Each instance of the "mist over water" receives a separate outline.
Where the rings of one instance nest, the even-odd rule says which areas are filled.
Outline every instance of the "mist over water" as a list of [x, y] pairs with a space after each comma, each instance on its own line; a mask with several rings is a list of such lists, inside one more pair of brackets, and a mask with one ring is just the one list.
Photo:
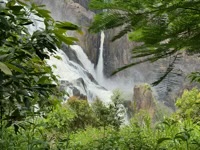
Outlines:
[[[69, 59], [67, 55], [61, 50], [58, 51], [57, 55], [63, 59], [59, 60], [53, 57], [47, 61], [49, 65], [57, 67], [53, 69], [54, 73], [59, 76], [60, 83], [66, 84], [65, 89], [71, 97], [74, 93], [73, 91], [75, 87], [80, 93], [86, 96], [89, 102], [91, 102], [98, 97], [99, 98], [106, 103], [111, 101], [112, 90], [119, 89], [130, 95], [129, 100], [130, 100], [133, 93], [133, 89], [135, 81], [135, 78], [126, 77], [118, 76], [114, 76], [110, 78], [106, 78], [104, 75], [104, 43], [105, 35], [103, 31], [101, 33], [99, 52], [99, 55], [97, 65], [94, 69], [94, 65], [85, 53], [83, 49], [78, 45], [71, 45], [70, 47], [75, 53], [81, 64], [76, 63]], [[30, 25], [29, 28], [31, 35], [36, 29], [40, 29], [44, 28], [44, 24], [41, 18], [31, 15], [32, 20], [34, 20], [34, 26]], [[139, 73], [138, 77], [142, 76]], [[57, 17], [57, 15], [55, 19], [55, 13], [54, 16], [55, 20]], [[53, 7], [51, 4], [48, 5]], [[48, 1], [44, 3], [49, 3]]]
[[111, 91], [115, 90], [116, 89], [120, 90], [126, 93], [131, 94], [133, 93], [133, 90], [132, 90], [134, 82], [134, 79], [121, 77], [117, 76], [114, 76], [110, 78], [106, 78], [104, 74], [104, 45], [105, 35], [103, 31], [101, 31], [100, 45], [99, 52], [99, 56], [97, 65], [95, 69], [95, 75], [97, 76], [94, 76], [98, 83], [102, 86]]
[[[104, 76], [104, 57], [103, 59], [104, 51], [104, 40], [105, 36], [102, 30], [101, 35], [99, 51], [99, 56], [97, 65], [94, 69], [94, 64], [90, 60], [82, 48], [78, 45], [70, 45], [71, 48], [75, 53], [81, 64], [71, 61], [65, 53], [60, 49], [57, 54], [63, 59], [59, 60], [53, 57], [46, 62], [52, 66], [54, 65], [58, 68], [53, 68], [54, 73], [59, 76], [59, 80], [64, 82], [61, 82], [65, 84], [70, 87], [65, 89], [72, 97], [74, 87], [78, 89], [82, 95], [86, 95], [88, 100], [92, 101], [98, 97], [103, 101], [107, 102], [111, 100], [112, 91], [115, 89], [121, 89], [124, 91], [128, 91], [132, 93], [133, 84], [133, 80], [129, 78], [115, 77], [109, 78], [109, 79]], [[78, 24], [77, 20], [77, 16], [73, 14], [75, 8], [72, 10], [71, 8], [67, 9], [63, 9], [63, 6], [67, 6], [65, 7], [68, 8], [67, 4], [63, 1], [55, 2], [56, 1], [46, 0], [41, 1], [39, 0], [34, 0], [41, 4], [45, 4], [52, 12], [52, 16], [53, 16], [55, 20], [68, 21], [74, 22]], [[38, 18], [37, 16], [31, 15], [32, 21], [33, 19], [34, 25], [29, 25], [29, 30], [31, 34], [37, 29], [41, 29], [44, 28], [44, 23], [42, 22], [42, 18]], [[79, 80], [83, 81], [83, 85], [79, 84]], [[87, 12], [91, 18], [92, 18], [92, 14]], [[69, 3], [70, 7], [73, 6], [73, 3]], [[72, 15], [63, 15], [70, 13], [71, 11]], [[91, 80], [91, 75], [92, 77], [95, 80]], [[80, 9], [85, 13], [85, 10]], [[56, 11], [52, 11], [52, 10], [58, 9]]]
[[[125, 70], [115, 75], [110, 77], [109, 75], [113, 70], [112, 70], [130, 63], [132, 60], [130, 55], [129, 50], [138, 45], [137, 43], [130, 43], [126, 37], [112, 43], [109, 41], [110, 37], [114, 36], [116, 31], [106, 32], [105, 37], [106, 41], [104, 43], [104, 37], [101, 32], [101, 42], [98, 35], [93, 35], [89, 33], [87, 29], [92, 21], [95, 13], [89, 10], [85, 7], [88, 3], [88, 1], [78, 1], [74, 2], [70, 0], [69, 1], [61, 0], [34, 0], [37, 4], [42, 5], [46, 5], [46, 8], [52, 12], [51, 15], [55, 20], [64, 21], [68, 21], [78, 25], [83, 28], [83, 35], [78, 36], [79, 42], [82, 47], [75, 45], [71, 46], [75, 53], [77, 57], [80, 61], [76, 63], [79, 67], [75, 67], [83, 70], [83, 71], [92, 83], [90, 84], [96, 84], [96, 88], [95, 93], [93, 89], [89, 90], [86, 85], [91, 83], [86, 81], [87, 79], [79, 75], [72, 75], [73, 81], [69, 79], [70, 85], [69, 92], [71, 97], [74, 93], [73, 88], [74, 85], [77, 89], [79, 88], [81, 92], [85, 93], [90, 101], [102, 92], [96, 90], [99, 89], [103, 89], [104, 92], [112, 93], [111, 91], [115, 89], [119, 89], [125, 93], [132, 95], [127, 100], [132, 100], [133, 93], [133, 89], [136, 84], [145, 83], [150, 84], [160, 78], [160, 76], [165, 70], [168, 65], [170, 60], [159, 61], [154, 63], [146, 62]], [[179, 76], [172, 79], [180, 84], [172, 86], [170, 83], [170, 91], [165, 87], [169, 84], [171, 80], [167, 80], [162, 83], [158, 86], [151, 88], [156, 91], [158, 100], [172, 99], [187, 85], [184, 83], [187, 74], [192, 71], [199, 70], [199, 59], [190, 58], [185, 57], [184, 61], [180, 61], [174, 68], [182, 72], [183, 76], [181, 77]], [[78, 35], [69, 31], [70, 36]], [[37, 23], [34, 27], [40, 28], [40, 22], [38, 26]], [[94, 65], [90, 60], [97, 62], [98, 63]], [[83, 81], [83, 85], [79, 84], [80, 80]], [[60, 64], [62, 68], [66, 64]], [[83, 52], [85, 51], [87, 52], [88, 56]], [[61, 74], [66, 74], [62, 72], [58, 72]], [[101, 46], [98, 47], [99, 41]], [[66, 54], [70, 57], [71, 61], [71, 55]], [[69, 86], [68, 82], [65, 83]], [[67, 82], [68, 79], [65, 78]], [[81, 62], [81, 64], [77, 63]], [[80, 79], [76, 78], [80, 77]]]

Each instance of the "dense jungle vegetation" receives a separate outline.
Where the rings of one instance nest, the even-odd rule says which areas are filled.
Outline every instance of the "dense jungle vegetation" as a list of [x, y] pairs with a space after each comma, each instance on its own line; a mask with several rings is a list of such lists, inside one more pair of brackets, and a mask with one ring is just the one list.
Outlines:
[[[8, 0], [8, 2], [0, 1], [0, 150], [63, 150], [67, 149], [72, 150], [166, 150], [200, 150], [200, 93], [199, 89], [195, 88], [189, 91], [185, 91], [181, 97], [177, 99], [176, 104], [177, 110], [169, 116], [165, 115], [155, 120], [148, 115], [145, 110], [141, 110], [134, 112], [129, 124], [123, 124], [124, 120], [124, 111], [120, 108], [124, 102], [124, 99], [120, 92], [114, 92], [112, 99], [113, 103], [106, 106], [97, 98], [92, 104], [88, 104], [87, 100], [81, 100], [76, 97], [71, 97], [66, 103], [62, 104], [62, 97], [65, 93], [59, 89], [59, 83], [57, 78], [53, 73], [51, 67], [47, 65], [46, 60], [51, 56], [56, 57], [55, 53], [62, 43], [70, 45], [78, 39], [67, 36], [66, 31], [73, 30], [80, 33], [79, 27], [69, 22], [57, 22], [50, 16], [50, 12], [44, 9], [44, 6], [38, 6], [28, 1], [14, 0]], [[133, 50], [133, 58], [138, 58], [143, 57], [142, 62], [149, 61], [154, 61], [173, 55], [175, 60], [179, 52], [186, 51], [190, 54], [195, 55], [199, 53], [200, 3], [198, 0], [169, 0], [165, 1], [161, 0], [112, 0], [108, 1], [98, 0], [91, 0], [91, 9], [107, 10], [99, 13], [95, 18], [90, 30], [96, 32], [121, 26], [125, 28], [112, 39], [114, 40], [128, 33], [130, 40], [144, 42], [140, 46]], [[44, 22], [44, 28], [39, 30], [30, 31], [29, 27], [37, 22]], [[196, 72], [189, 76], [194, 81], [199, 82], [199, 72]], [[119, 70], [126, 68], [141, 62], [137, 61]], [[171, 65], [164, 76], [173, 69], [173, 65]]]

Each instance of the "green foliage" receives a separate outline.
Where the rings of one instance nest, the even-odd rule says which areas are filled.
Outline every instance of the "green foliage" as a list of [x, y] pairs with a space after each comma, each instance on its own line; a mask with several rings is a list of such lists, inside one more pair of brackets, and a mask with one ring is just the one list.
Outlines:
[[114, 127], [117, 131], [120, 127], [120, 126], [123, 122], [124, 121], [125, 109], [123, 105], [124, 100], [121, 94], [123, 94], [119, 91], [114, 91], [113, 94], [112, 98], [111, 96], [112, 102], [112, 103], [107, 105], [103, 104], [103, 102], [101, 100], [97, 99], [96, 100], [92, 105], [92, 108], [96, 116], [99, 125], [105, 127], [110, 125]]
[[[16, 122], [13, 126], [6, 127], [6, 121], [2, 121], [2, 127], [0, 131], [0, 147], [5, 150], [14, 149], [26, 150], [28, 149], [32, 150], [47, 149], [58, 150], [56, 149], [83, 150], [92, 150], [96, 149], [101, 150], [120, 149], [127, 150], [131, 149], [140, 150], [140, 149], [147, 150], [161, 150], [165, 149], [170, 150], [194, 150], [199, 149], [200, 143], [199, 141], [200, 137], [200, 123], [189, 116], [185, 117], [179, 116], [179, 112], [175, 113], [173, 116], [166, 118], [161, 122], [153, 124], [149, 115], [142, 111], [137, 114], [135, 114], [128, 125], [118, 128], [118, 124], [113, 124], [111, 119], [107, 118], [113, 113], [106, 114], [108, 108], [98, 101], [98, 110], [96, 113], [88, 104], [86, 100], [79, 100], [76, 98], [71, 98], [70, 102], [63, 105], [57, 104], [52, 111], [46, 115], [46, 118], [38, 117], [27, 117], [25, 120]], [[78, 125], [74, 124], [78, 117], [83, 118], [89, 114], [82, 115], [80, 111], [85, 111], [86, 113], [89, 109], [92, 116], [96, 116], [96, 119], [103, 123], [98, 126], [94, 126], [90, 121], [90, 125], [86, 119], [85, 129]], [[199, 94], [198, 90], [194, 89], [192, 91], [183, 93], [182, 98], [188, 98], [197, 96]], [[184, 107], [185, 111], [186, 113], [189, 108]], [[72, 128], [71, 124], [76, 126], [76, 128]], [[18, 133], [16, 134], [16, 127], [18, 127]], [[178, 103], [183, 103], [184, 106], [184, 100]], [[193, 109], [198, 109], [197, 107], [193, 107]], [[103, 116], [100, 116], [101, 112]], [[104, 118], [107, 121], [103, 121]], [[98, 112], [99, 116], [97, 116]]]
[[65, 105], [75, 113], [75, 116], [72, 122], [71, 123], [70, 127], [72, 131], [75, 131], [79, 129], [84, 129], [89, 125], [93, 126], [97, 126], [97, 120], [95, 114], [94, 114], [92, 109], [89, 105], [87, 101], [88, 100], [82, 100], [76, 98], [76, 97], [72, 97], [67, 101], [67, 105]]
[[47, 117], [45, 119], [41, 119], [39, 122], [41, 126], [40, 128], [42, 128], [42, 132], [46, 134], [46, 142], [47, 140], [49, 144], [51, 149], [64, 149], [68, 146], [70, 138], [69, 140], [69, 137], [70, 135], [73, 131], [71, 125], [74, 120], [76, 115], [73, 111], [62, 105], [57, 105], [53, 110], [52, 112], [48, 113]]
[[141, 123], [141, 116], [136, 117], [132, 119], [131, 123], [129, 125], [122, 128], [118, 131], [114, 130], [110, 127], [106, 127], [106, 130], [100, 128], [100, 129], [89, 127], [86, 130], [77, 132], [77, 133], [71, 135], [71, 142], [69, 148], [74, 149], [72, 148], [79, 149], [85, 149], [83, 150], [90, 149], [100, 149], [104, 150], [109, 149], [124, 149], [122, 150], [134, 149], [138, 150], [141, 149], [148, 150], [163, 149], [167, 149], [171, 150], [176, 149], [198, 149], [199, 145], [198, 140], [200, 136], [200, 131], [199, 133], [200, 126], [191, 122], [191, 120], [187, 120], [181, 121], [171, 119], [173, 118], [166, 119], [162, 122], [154, 126], [151, 127], [149, 117], [143, 114], [143, 120]]
[[[11, 149], [17, 149], [24, 150], [28, 149], [32, 150], [47, 149], [54, 149], [62, 147], [62, 148], [67, 146], [69, 140], [69, 136], [71, 132], [69, 126], [70, 128], [70, 124], [73, 119], [75, 115], [71, 110], [67, 109], [63, 106], [57, 105], [46, 117], [46, 118], [37, 117], [33, 118], [34, 117], [28, 117], [24, 119], [26, 120], [15, 122], [14, 126], [6, 127], [5, 129], [5, 125], [1, 130], [1, 142], [0, 144], [1, 148], [6, 149], [4, 150]], [[15, 125], [16, 126], [17, 126], [19, 130], [16, 135]]]
[[159, 82], [153, 83], [156, 85], [164, 79], [170, 73], [174, 67], [173, 64], [176, 63], [178, 54], [186, 50], [190, 54], [199, 53], [200, 41], [199, 35], [200, 33], [199, 27], [200, 21], [200, 5], [199, 1], [185, 0], [170, 0], [166, 1], [160, 0], [112, 0], [107, 1], [99, 0], [91, 0], [90, 9], [101, 10], [100, 13], [95, 16], [94, 21], [90, 28], [91, 32], [98, 32], [102, 30], [110, 29], [120, 27], [121, 31], [114, 36], [112, 40], [116, 40], [125, 35], [128, 34], [130, 41], [134, 41], [141, 42], [138, 46], [132, 49], [132, 58], [134, 59], [133, 63], [124, 66], [116, 70], [113, 74], [132, 66], [141, 63], [149, 61], [149, 62], [153, 62], [163, 58], [172, 57], [171, 63], [166, 71], [159, 80]]
[[[4, 150], [18, 149], [21, 150], [41, 150], [51, 149], [92, 150], [97, 149], [101, 150], [120, 149], [126, 150], [131, 149], [155, 150], [172, 149], [170, 150], [179, 149], [195, 150], [200, 148], [199, 99], [199, 90], [186, 91], [183, 95], [176, 103], [178, 110], [173, 116], [166, 118], [160, 123], [152, 124], [149, 116], [143, 112], [134, 115], [128, 126], [121, 126], [123, 119], [123, 98], [118, 90], [112, 96], [113, 103], [105, 105], [98, 99], [90, 106], [86, 100], [79, 100], [76, 98], [72, 98], [65, 104], [61, 105], [59, 100], [60, 92], [57, 87], [57, 80], [52, 71], [45, 61], [49, 56], [56, 52], [56, 47], [61, 46], [62, 42], [69, 44], [73, 43], [76, 39], [66, 36], [66, 30], [79, 30], [77, 26], [67, 22], [55, 22], [50, 16], [48, 11], [39, 6], [29, 3], [25, 3], [19, 0], [11, 0], [5, 3], [3, 1], [0, 5], [0, 106], [1, 120], [0, 125], [0, 148]], [[188, 38], [192, 42], [194, 37], [193, 26], [197, 21], [198, 13], [194, 15], [193, 11], [198, 11], [198, 1], [172, 1], [165, 2], [155, 1], [134, 1], [130, 0], [126, 1], [119, 0], [107, 1], [98, 0], [92, 5], [102, 4], [106, 5], [98, 5], [98, 8], [116, 9], [121, 11], [109, 11], [101, 13], [114, 12], [117, 14], [103, 17], [107, 17], [115, 23], [105, 22], [106, 28], [116, 27], [123, 23], [120, 17], [128, 16], [123, 20], [129, 22], [128, 17], [132, 15], [133, 19], [130, 25], [125, 27], [127, 29], [119, 34], [117, 38], [130, 31], [134, 25], [137, 32], [131, 35], [136, 40], [144, 39], [145, 44], [150, 45], [151, 52], [158, 51], [151, 47], [164, 37], [161, 31], [166, 31], [170, 27], [170, 35], [177, 25], [174, 23], [185, 21], [179, 17], [184, 17], [186, 24], [191, 21], [189, 17], [192, 17], [191, 28], [191, 36], [184, 33], [185, 25], [177, 29], [173, 38], [169, 40], [169, 46], [164, 43], [159, 45], [170, 49], [171, 42], [184, 38]], [[33, 34], [29, 33], [28, 25], [35, 25], [34, 21], [29, 18], [30, 13], [35, 15], [44, 20], [44, 29], [34, 31]], [[167, 14], [169, 10], [176, 14], [175, 16], [169, 15], [166, 20], [171, 22], [166, 26], [166, 21], [162, 22], [163, 18], [156, 18], [156, 14], [160, 15], [159, 11], [151, 12], [153, 10], [158, 8]], [[151, 37], [146, 38], [143, 36], [152, 30], [159, 28]], [[150, 23], [148, 30], [140, 25], [146, 22]], [[161, 34], [161, 39], [154, 39], [154, 34]], [[184, 45], [190, 43], [183, 43], [183, 47], [179, 48], [189, 48]], [[102, 28], [103, 24], [97, 24], [98, 28]], [[146, 14], [146, 20], [140, 19]], [[119, 13], [116, 20], [119, 22], [115, 22], [115, 16]], [[161, 23], [162, 29], [156, 26]], [[123, 12], [131, 12], [130, 14], [122, 13]], [[109, 2], [115, 2], [111, 5]], [[184, 13], [188, 15], [183, 16]], [[154, 16], [148, 15], [153, 14]]]
[[181, 121], [175, 120], [171, 118], [167, 119], [163, 122], [157, 126], [158, 132], [160, 135], [157, 141], [157, 146], [162, 149], [164, 148], [173, 149], [198, 149], [199, 143], [194, 141], [199, 141], [197, 140], [199, 137], [199, 125], [194, 123], [189, 119], [188, 119]]
[[70, 109], [75, 113], [75, 117], [74, 117], [72, 122], [71, 120], [70, 130], [75, 131], [79, 130], [80, 129], [86, 129], [87, 126], [96, 127], [102, 127], [107, 128], [105, 127], [111, 126], [115, 128], [115, 129], [119, 129], [120, 125], [123, 123], [124, 115], [124, 111], [122, 105], [123, 101], [122, 101], [120, 93], [116, 92], [116, 94], [113, 94], [112, 100], [113, 98], [113, 103], [111, 104], [105, 105], [101, 100], [97, 99], [89, 106], [87, 100], [81, 100], [75, 97], [71, 97], [67, 102], [65, 105], [68, 109]]
[[47, 149], [49, 148], [49, 144], [47, 140], [46, 142], [46, 136], [42, 129], [40, 128], [40, 124], [34, 124], [37, 122], [33, 122], [26, 120], [27, 121], [19, 122], [16, 124], [22, 126], [24, 128], [19, 128], [19, 130], [17, 134], [15, 132], [14, 126], [6, 127], [2, 127], [1, 130], [0, 135], [1, 133], [1, 141], [0, 143], [1, 149], [7, 150], [14, 149], [19, 149], [23, 150], [28, 149], [33, 150], [33, 149], [37, 150], [42, 149]]
[[[109, 138], [107, 137], [112, 136], [112, 137], [116, 136], [112, 133], [116, 133], [117, 135], [117, 132], [113, 130], [113, 129], [109, 127], [103, 128], [97, 128], [87, 127], [86, 130], [82, 131], [80, 131], [72, 135], [71, 136], [71, 143], [70, 148], [73, 149], [73, 148], [79, 150], [84, 150], [101, 149], [108, 149]], [[113, 148], [115, 147], [111, 147], [109, 148]]]
[[178, 109], [177, 112], [178, 116], [180, 116], [182, 118], [186, 118], [190, 119], [189, 118], [195, 121], [200, 121], [200, 117], [199, 119], [200, 113], [200, 91], [196, 88], [192, 89], [191, 91], [185, 90], [181, 98], [180, 98], [176, 101], [176, 105]]
[[120, 105], [124, 103], [125, 99], [122, 92], [121, 91], [117, 89], [118, 90], [114, 90], [113, 92], [113, 96], [112, 94], [111, 99], [113, 103], [115, 106]]
[[[60, 47], [63, 42], [67, 44], [72, 44], [76, 39], [66, 35], [66, 30], [78, 30], [78, 26], [75, 25], [68, 22], [57, 22], [50, 16], [50, 12], [42, 7], [44, 6], [36, 6], [35, 4], [28, 1], [24, 2], [19, 0], [8, 0], [8, 2], [1, 2], [0, 5], [0, 77], [0, 104], [1, 116], [8, 121], [8, 126], [15, 122], [28, 116], [39, 115], [43, 112], [45, 112], [50, 109], [53, 103], [51, 100], [51, 96], [60, 97], [62, 93], [58, 89], [57, 85], [58, 85], [56, 77], [53, 73], [51, 67], [47, 65], [45, 59], [47, 59], [56, 52], [57, 48], [55, 47]], [[34, 33], [29, 32], [30, 25], [36, 26], [36, 24], [41, 22], [36, 20], [44, 20], [44, 28], [32, 32]]]

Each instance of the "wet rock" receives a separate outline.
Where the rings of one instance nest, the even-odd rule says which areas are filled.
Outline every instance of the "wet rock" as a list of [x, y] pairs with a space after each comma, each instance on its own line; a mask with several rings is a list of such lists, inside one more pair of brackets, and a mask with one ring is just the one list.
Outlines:
[[74, 87], [73, 90], [73, 96], [75, 96], [79, 99], [81, 99], [86, 100], [87, 98], [87, 96], [83, 94], [82, 95], [78, 89]]
[[77, 3], [78, 3], [82, 6], [88, 10], [88, 5], [90, 1], [91, 0], [72, 0]]
[[65, 53], [67, 55], [69, 59], [70, 60], [78, 64], [83, 67], [83, 65], [78, 58], [74, 50], [73, 50], [68, 46], [64, 44], [63, 44], [61, 48]]

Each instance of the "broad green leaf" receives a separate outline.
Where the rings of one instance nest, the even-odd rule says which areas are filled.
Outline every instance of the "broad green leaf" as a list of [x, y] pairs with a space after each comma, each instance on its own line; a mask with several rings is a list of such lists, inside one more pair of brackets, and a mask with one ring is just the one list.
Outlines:
[[50, 14], [50, 11], [43, 9], [36, 9], [38, 13], [37, 15], [41, 16], [47, 19], [50, 19], [52, 17], [48, 14]]
[[129, 39], [133, 40], [134, 41], [141, 41], [142, 36], [143, 38], [143, 32], [142, 34], [143, 30], [142, 28], [139, 29], [134, 31], [129, 34]]
[[[20, 0], [16, 0], [18, 3], [24, 6], [28, 6], [28, 5]], [[28, 0], [24, 0], [26, 1]]]
[[18, 67], [16, 67], [16, 66], [9, 63], [5, 63], [9, 68], [18, 72], [23, 73], [24, 71]]
[[21, 51], [22, 51], [26, 54], [30, 56], [32, 56], [32, 54], [28, 51], [24, 49], [21, 49]]
[[77, 30], [79, 27], [76, 25], [69, 22], [58, 22], [60, 23], [56, 23], [56, 27], [61, 29], [70, 30]]
[[26, 90], [19, 90], [18, 93], [23, 95], [26, 96], [30, 96], [29, 92]]
[[47, 84], [51, 82], [51, 81], [48, 76], [44, 76], [40, 78], [38, 82], [38, 84]]
[[10, 25], [5, 17], [0, 16], [0, 25], [1, 29], [5, 30], [9, 30], [10, 29]]
[[66, 33], [66, 30], [64, 29], [59, 28], [55, 29], [51, 32], [55, 33], [62, 34]]
[[157, 140], [157, 144], [160, 144], [165, 141], [170, 140], [172, 139], [170, 138], [161, 138]]
[[188, 139], [188, 137], [184, 135], [177, 135], [177, 137], [176, 135], [174, 139], [180, 139], [184, 141], [187, 141]]
[[186, 141], [190, 138], [190, 134], [187, 132], [179, 132], [181, 133], [177, 133], [174, 138], [175, 139], [183, 139], [181, 140]]
[[11, 0], [7, 2], [6, 5], [8, 7], [14, 6], [16, 3], [15, 1]]
[[10, 54], [3, 54], [5, 55], [0, 55], [0, 60], [6, 59], [9, 55]]
[[67, 37], [61, 34], [55, 33], [56, 35], [59, 39], [61, 41], [68, 45], [70, 45], [74, 44], [74, 41], [78, 41], [76, 38], [72, 37]]
[[22, 6], [10, 6], [9, 8], [15, 12], [15, 13], [19, 13], [22, 8], [25, 8]]
[[0, 70], [6, 74], [8, 75], [12, 75], [12, 72], [11, 71], [4, 63], [0, 62]]

